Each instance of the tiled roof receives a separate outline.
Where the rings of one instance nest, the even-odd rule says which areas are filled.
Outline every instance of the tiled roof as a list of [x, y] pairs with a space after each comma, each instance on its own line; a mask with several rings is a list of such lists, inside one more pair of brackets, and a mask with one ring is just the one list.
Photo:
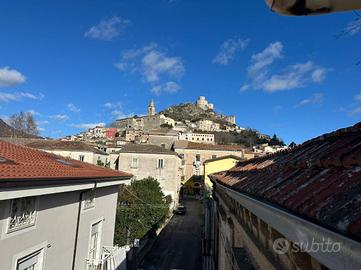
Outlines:
[[22, 146], [11, 144], [0, 140], [0, 188], [16, 180], [19, 180], [23, 182], [29, 180], [55, 180], [78, 179], [101, 179], [126, 177], [130, 177], [129, 174], [101, 167], [62, 157], [41, 151]]
[[237, 145], [217, 145], [196, 143], [183, 140], [181, 140], [175, 142], [174, 147], [176, 149], [187, 149], [206, 150], [225, 151], [242, 151], [243, 148], [241, 146]]
[[361, 122], [354, 126], [318, 137], [292, 149], [261, 158], [257, 158], [238, 163], [235, 167], [226, 172], [215, 174], [212, 178], [217, 182], [240, 192], [279, 206], [308, 220], [355, 239], [361, 240]]
[[126, 144], [128, 145], [121, 146], [121, 150], [117, 152], [120, 153], [137, 153], [156, 154], [175, 155], [177, 155], [177, 153], [159, 146], [147, 144]]
[[205, 160], [204, 163], [205, 164], [210, 162], [222, 160], [230, 158], [232, 159], [239, 160], [239, 161], [243, 160], [242, 158], [234, 155], [226, 155], [228, 156], [224, 156], [211, 159]]
[[77, 151], [92, 152], [97, 154], [106, 155], [108, 154], [94, 147], [83, 142], [77, 141], [73, 141], [51, 140], [38, 140], [40, 141], [33, 142], [26, 145], [26, 146], [37, 149], [46, 150], [56, 150], [73, 151]]

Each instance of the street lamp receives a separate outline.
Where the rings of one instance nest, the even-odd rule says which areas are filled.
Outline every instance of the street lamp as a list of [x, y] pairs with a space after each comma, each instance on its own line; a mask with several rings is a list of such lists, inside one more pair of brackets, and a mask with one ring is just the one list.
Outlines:
[[266, 0], [266, 2], [271, 9], [276, 12], [285, 15], [294, 15], [298, 16], [303, 15], [317, 15], [329, 13], [334, 12], [348, 11], [361, 9], [361, 0]]

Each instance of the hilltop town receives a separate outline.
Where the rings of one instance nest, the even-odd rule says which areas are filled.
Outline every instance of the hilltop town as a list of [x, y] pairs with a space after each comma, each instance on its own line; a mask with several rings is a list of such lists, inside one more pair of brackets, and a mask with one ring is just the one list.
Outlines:
[[123, 145], [129, 143], [157, 145], [167, 149], [171, 149], [175, 142], [184, 140], [197, 143], [212, 144], [240, 145], [253, 151], [257, 156], [269, 153], [273, 153], [285, 149], [282, 141], [276, 138], [276, 142], [270, 143], [272, 138], [268, 135], [262, 134], [255, 130], [247, 129], [238, 125], [235, 116], [227, 116], [216, 112], [214, 104], [209, 103], [205, 96], [201, 96], [193, 103], [184, 103], [172, 106], [157, 113], [155, 105], [153, 100], [151, 100], [147, 109], [147, 114], [143, 116], [134, 116], [117, 120], [109, 126], [97, 126], [75, 135], [67, 136], [62, 140], [81, 141], [97, 145], [98, 148], [108, 152], [115, 151]]

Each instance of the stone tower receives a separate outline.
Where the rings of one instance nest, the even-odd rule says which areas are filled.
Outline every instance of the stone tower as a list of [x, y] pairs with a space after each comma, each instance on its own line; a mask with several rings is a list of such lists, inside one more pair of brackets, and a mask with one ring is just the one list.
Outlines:
[[148, 107], [148, 116], [154, 116], [156, 113], [155, 104], [154, 106], [154, 102], [152, 99]]

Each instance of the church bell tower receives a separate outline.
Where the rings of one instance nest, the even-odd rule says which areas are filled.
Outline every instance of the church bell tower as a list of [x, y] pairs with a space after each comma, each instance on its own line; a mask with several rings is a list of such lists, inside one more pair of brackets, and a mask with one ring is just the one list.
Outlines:
[[148, 107], [148, 116], [154, 116], [156, 113], [155, 104], [154, 106], [154, 102], [152, 99]]

